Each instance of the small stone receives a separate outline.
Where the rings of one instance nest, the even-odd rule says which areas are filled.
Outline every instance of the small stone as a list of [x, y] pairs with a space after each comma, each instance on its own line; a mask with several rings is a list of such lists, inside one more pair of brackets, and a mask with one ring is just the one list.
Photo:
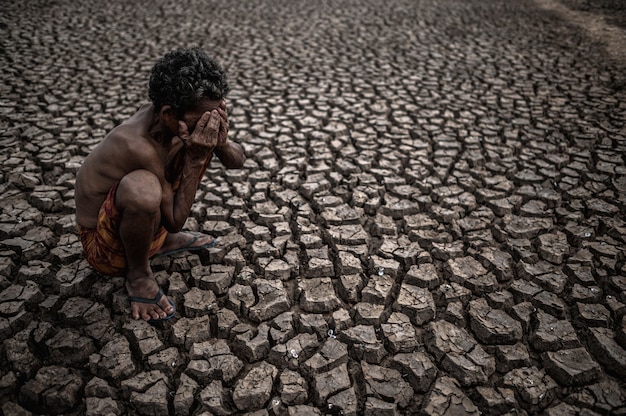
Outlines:
[[423, 352], [412, 352], [410, 353], [404, 353], [396, 354], [391, 361], [391, 366], [401, 372], [403, 376], [416, 392], [427, 392], [435, 379], [437, 372], [437, 368], [431, 360]]
[[257, 279], [252, 283], [256, 288], [258, 302], [249, 309], [249, 317], [256, 322], [262, 322], [273, 318], [288, 310], [291, 304], [284, 286], [283, 282], [279, 280], [263, 280]]
[[194, 397], [199, 387], [198, 383], [185, 374], [181, 374], [178, 389], [177, 389], [173, 400], [175, 413], [178, 416], [188, 415], [190, 412], [194, 402]]
[[433, 388], [424, 399], [423, 406], [423, 410], [425, 414], [437, 416], [454, 415], [462, 416], [466, 415], [476, 416], [480, 415], [480, 411], [472, 401], [465, 394], [455, 379], [445, 376], [443, 376], [437, 379]]
[[459, 258], [454, 258], [447, 261], [444, 268], [450, 280], [463, 285], [467, 280], [482, 276], [487, 274], [487, 270], [476, 260], [472, 257], [463, 257]]
[[577, 302], [574, 309], [577, 320], [586, 326], [610, 328], [612, 325], [611, 313], [607, 308], [600, 304], [589, 304]]
[[124, 397], [129, 398], [135, 391], [140, 393], [145, 392], [156, 383], [160, 381], [167, 381], [166, 375], [159, 371], [149, 371], [145, 372], [140, 372], [134, 376], [121, 382], [121, 389]]
[[272, 320], [270, 324], [270, 330], [269, 334], [271, 339], [275, 344], [279, 344], [284, 343], [290, 339], [295, 335], [294, 318], [294, 312], [284, 312]]
[[367, 285], [361, 292], [361, 299], [362, 301], [376, 304], [387, 305], [391, 299], [391, 296], [395, 281], [396, 280], [392, 277], [383, 273], [376, 276], [372, 276], [369, 280]]
[[79, 400], [79, 393], [82, 388], [84, 383], [81, 377], [72, 370], [68, 368], [56, 366], [47, 366], [38, 370], [35, 378], [28, 381], [21, 387], [20, 392], [22, 400], [40, 408], [46, 412], [63, 413], [69, 410], [78, 404]]
[[354, 303], [358, 301], [362, 290], [364, 285], [363, 279], [360, 275], [356, 274], [350, 275], [344, 275], [340, 276], [338, 283], [338, 292], [341, 297], [344, 301]]
[[197, 288], [210, 291], [217, 295], [225, 294], [232, 283], [234, 277], [235, 269], [233, 266], [218, 264], [212, 264], [208, 266], [196, 265], [191, 270], [191, 276]]
[[232, 394], [232, 398], [235, 405], [240, 411], [249, 411], [259, 409], [265, 406], [271, 395], [273, 384], [278, 372], [276, 368], [270, 364], [263, 362], [254, 367], [236, 383]]
[[285, 343], [275, 345], [271, 350], [267, 359], [271, 363], [281, 368], [287, 366], [292, 370], [296, 370], [300, 368], [300, 363], [304, 362], [312, 356], [320, 345], [316, 335], [315, 334], [299, 334], [289, 340]]
[[337, 309], [340, 305], [340, 301], [335, 292], [331, 279], [327, 277], [301, 280], [298, 284], [298, 290], [300, 293], [300, 305], [302, 309], [310, 313], [318, 313], [331, 312]]
[[217, 328], [217, 336], [220, 338], [229, 338], [231, 329], [239, 324], [239, 319], [235, 313], [229, 309], [225, 308], [221, 308], [217, 310], [216, 315], [214, 320], [218, 322], [214, 323]]
[[378, 340], [373, 326], [367, 325], [358, 325], [341, 332], [337, 338], [350, 346], [350, 353], [351, 357], [357, 360], [364, 360], [369, 363], [380, 364], [387, 353], [382, 342]]
[[514, 279], [509, 287], [509, 291], [513, 294], [513, 298], [515, 299], [515, 303], [520, 303], [531, 300], [533, 297], [542, 291], [541, 287], [538, 284], [521, 279]]
[[415, 329], [411, 323], [410, 319], [402, 313], [394, 312], [389, 317], [386, 323], [382, 324], [381, 328], [386, 344], [392, 353], [405, 352], [412, 352], [419, 344]]
[[550, 218], [519, 217], [512, 215], [506, 215], [503, 220], [506, 225], [505, 230], [509, 235], [516, 239], [531, 239], [552, 229], [553, 223]]
[[210, 415], [228, 415], [234, 413], [229, 404], [229, 389], [225, 388], [221, 380], [212, 380], [200, 393], [199, 400], [203, 408], [205, 408], [208, 412], [207, 416]]
[[299, 327], [302, 332], [312, 333], [316, 333], [321, 338], [327, 336], [329, 329], [328, 325], [326, 321], [322, 315], [318, 314], [300, 314], [299, 319]]
[[471, 327], [479, 340], [484, 343], [491, 344], [513, 344], [522, 339], [523, 332], [521, 324], [512, 318], [505, 312], [499, 309], [494, 309], [490, 308], [485, 299], [478, 299], [470, 302], [469, 314]]
[[488, 303], [492, 308], [508, 310], [514, 306], [514, 302], [512, 294], [506, 290], [502, 290], [500, 291], [494, 292], [487, 295], [486, 299]]
[[393, 305], [393, 309], [400, 312], [409, 317], [414, 324], [420, 326], [430, 321], [435, 318], [436, 310], [435, 302], [430, 290], [423, 288], [406, 284], [402, 284], [396, 301]]
[[195, 318], [181, 318], [172, 325], [172, 329], [170, 337], [171, 342], [179, 346], [189, 349], [195, 343], [206, 341], [211, 338], [209, 323], [209, 316], [205, 315]]
[[343, 251], [338, 252], [337, 264], [337, 272], [341, 275], [357, 275], [363, 272], [362, 267], [360, 260], [356, 256], [349, 252]]
[[328, 397], [334, 395], [340, 391], [347, 389], [351, 386], [351, 383], [346, 364], [342, 364], [330, 371], [318, 374], [314, 378], [313, 389], [315, 402], [319, 406], [326, 402]]
[[[332, 277], [335, 274], [333, 262], [325, 255], [322, 259], [322, 257], [318, 257], [309, 253], [308, 255], [309, 259], [307, 263], [305, 263], [305, 270], [304, 272], [306, 277], [309, 278]], [[323, 250], [321, 249], [316, 249], [316, 251]], [[309, 252], [313, 250], [306, 250]]]
[[557, 232], [552, 234], [543, 234], [538, 237], [538, 250], [541, 257], [545, 260], [555, 264], [562, 264], [566, 256], [568, 256], [570, 251], [570, 246], [567, 240], [567, 236], [561, 232]]
[[171, 377], [175, 374], [182, 365], [183, 361], [180, 356], [178, 349], [174, 347], [171, 347], [153, 354], [148, 357], [148, 368], [152, 370], [158, 370]]
[[430, 322], [426, 330], [425, 344], [428, 349], [440, 362], [442, 368], [457, 378], [462, 385], [467, 386], [479, 383], [484, 383], [495, 370], [495, 359], [485, 352], [472, 336], [465, 330], [443, 320]]
[[518, 277], [533, 281], [545, 289], [557, 294], [562, 293], [568, 280], [567, 276], [553, 265], [544, 261], [540, 261], [532, 264], [521, 261], [516, 267]]
[[102, 378], [115, 380], [124, 379], [128, 377], [134, 373], [136, 369], [132, 359], [132, 355], [129, 343], [126, 338], [120, 335], [115, 335], [111, 340], [102, 347], [98, 353], [92, 354], [89, 358], [89, 366], [92, 373]]
[[270, 263], [264, 268], [264, 275], [267, 280], [272, 280], [276, 279], [284, 281], [288, 280], [291, 276], [292, 272], [292, 267], [286, 262], [280, 259], [272, 259]]
[[378, 398], [374, 397], [367, 397], [365, 403], [364, 416], [397, 416], [397, 405], [394, 403], [390, 403]]
[[578, 388], [571, 393], [566, 399], [568, 403], [581, 408], [590, 408], [601, 414], [609, 414], [617, 409], [622, 408], [626, 398], [623, 393], [622, 389], [616, 381], [609, 379], [587, 386]]
[[454, 301], [447, 304], [446, 309], [444, 316], [444, 319], [458, 326], [463, 327], [466, 325], [466, 308], [460, 301]]
[[565, 318], [568, 310], [568, 306], [564, 300], [558, 295], [554, 293], [547, 291], [542, 291], [537, 294], [531, 299], [531, 303], [537, 308], [542, 309], [550, 314], [555, 316], [559, 318]]
[[576, 349], [562, 350], [554, 352], [547, 352], [542, 355], [544, 365], [548, 373], [558, 382], [568, 386], [589, 384], [594, 381], [600, 376], [601, 368], [592, 358], [585, 348], [577, 348]]
[[215, 294], [210, 290], [204, 290], [197, 287], [193, 287], [183, 295], [184, 301], [184, 315], [188, 318], [195, 318], [206, 315], [212, 314], [217, 308], [217, 303]]
[[159, 338], [156, 329], [145, 321], [141, 320], [133, 320], [126, 323], [123, 328], [124, 333], [126, 334], [131, 344], [141, 359], [145, 359], [149, 355], [163, 348], [163, 344]]
[[279, 377], [279, 386], [278, 391], [283, 402], [288, 405], [297, 405], [306, 403], [308, 399], [308, 383], [299, 373], [289, 370], [284, 370]]
[[588, 342], [590, 351], [597, 360], [604, 365], [607, 371], [614, 373], [622, 377], [626, 377], [626, 350], [619, 346], [615, 340], [614, 332], [606, 328], [589, 328], [589, 335]]
[[353, 386], [336, 394], [331, 396], [327, 399], [328, 407], [329, 411], [338, 411], [340, 415], [347, 416], [357, 416], [359, 401]]
[[366, 324], [379, 326], [387, 317], [388, 313], [386, 310], [384, 305], [379, 305], [363, 302], [359, 302], [354, 307], [354, 319], [355, 323], [360, 324]]
[[57, 332], [54, 336], [46, 341], [46, 345], [52, 362], [57, 364], [72, 365], [88, 364], [89, 356], [96, 351], [94, 343], [91, 339], [83, 336], [77, 331], [63, 328]]
[[535, 413], [548, 406], [554, 399], [558, 386], [555, 381], [542, 370], [535, 367], [524, 367], [512, 370], [506, 374], [503, 379], [504, 386], [514, 389], [521, 400], [520, 405], [529, 412]]
[[109, 415], [114, 416], [120, 416], [125, 414], [125, 409], [123, 405], [119, 402], [111, 398], [87, 397], [85, 400], [85, 415], [88, 416]]
[[514, 409], [519, 406], [516, 400], [512, 389], [502, 388], [495, 388], [482, 386], [478, 386], [476, 389], [477, 403], [482, 410], [487, 413], [505, 414], [507, 410]]
[[355, 246], [363, 244], [368, 244], [370, 237], [360, 224], [348, 224], [350, 225], [330, 226], [328, 228], [328, 234], [330, 241], [332, 241], [334, 245], [340, 245]]
[[580, 347], [581, 345], [576, 332], [570, 321], [559, 320], [553, 316], [546, 313], [538, 309], [531, 317], [533, 329], [530, 335], [530, 341], [533, 347], [541, 351], [557, 351], [563, 349], [568, 349]]
[[428, 289], [434, 289], [440, 285], [441, 280], [434, 265], [431, 263], [424, 263], [426, 264], [412, 265], [405, 275], [404, 283]]
[[239, 356], [243, 357], [252, 363], [266, 358], [270, 351], [269, 332], [269, 326], [264, 323], [255, 328], [251, 325], [241, 324], [233, 328], [233, 332], [236, 334], [233, 343], [234, 352]]
[[502, 282], [511, 280], [514, 276], [513, 271], [514, 269], [513, 264], [514, 264], [512, 256], [507, 252], [491, 248], [492, 247], [484, 247], [479, 255], [479, 259], [483, 265], [489, 269], [492, 269], [498, 281]]
[[389, 369], [376, 365], [372, 365], [362, 361], [361, 363], [365, 385], [365, 393], [369, 396], [374, 396], [381, 399], [392, 401], [402, 407], [406, 407], [408, 403], [411, 399], [414, 393], [410, 385], [404, 381], [400, 372], [394, 369]]
[[472, 292], [470, 290], [455, 282], [445, 283], [438, 287], [436, 291], [432, 295], [435, 301], [437, 306], [441, 306], [449, 304], [450, 302], [454, 302], [459, 301], [465, 306], [472, 296]]
[[601, 301], [602, 297], [602, 292], [597, 286], [587, 287], [581, 285], [575, 282], [571, 289], [570, 296], [572, 301], [586, 303], [596, 303]]
[[310, 376], [314, 376], [323, 372], [326, 372], [340, 365], [348, 362], [348, 350], [346, 344], [339, 341], [334, 338], [327, 338], [319, 352], [314, 355], [301, 366], [304, 373]]
[[514, 345], [500, 345], [495, 347], [496, 367], [499, 372], [505, 373], [515, 368], [530, 366], [530, 356], [528, 350], [525, 345], [521, 343], [518, 343]]

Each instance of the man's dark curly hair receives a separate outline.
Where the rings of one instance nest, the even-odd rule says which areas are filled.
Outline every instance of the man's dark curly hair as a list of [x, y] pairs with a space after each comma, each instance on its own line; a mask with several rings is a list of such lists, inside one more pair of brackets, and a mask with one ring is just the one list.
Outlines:
[[157, 112], [166, 104], [173, 108], [179, 118], [186, 112], [195, 108], [203, 97], [207, 97], [213, 100], [220, 100], [225, 97], [229, 90], [225, 71], [217, 62], [198, 47], [192, 48], [180, 48], [169, 52], [157, 61], [152, 70], [149, 83], [149, 96]]

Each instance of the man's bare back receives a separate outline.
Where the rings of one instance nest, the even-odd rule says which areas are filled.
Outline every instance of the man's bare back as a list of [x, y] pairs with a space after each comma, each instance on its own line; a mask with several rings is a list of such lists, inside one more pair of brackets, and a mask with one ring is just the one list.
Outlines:
[[[226, 168], [240, 168], [245, 160], [241, 146], [228, 140], [228, 122], [224, 97], [228, 89], [224, 79], [215, 77], [222, 69], [199, 49], [181, 49], [168, 54], [154, 67], [150, 86], [152, 104], [144, 105], [128, 120], [110, 132], [85, 160], [78, 173], [75, 186], [76, 218], [87, 259], [95, 269], [107, 274], [124, 273], [134, 319], [157, 320], [168, 319], [175, 314], [175, 305], [164, 295], [155, 282], [149, 263], [150, 256], [177, 249], [202, 247], [215, 243], [211, 236], [180, 232], [188, 217], [201, 179], [215, 153]], [[171, 93], [178, 88], [178, 95]]]

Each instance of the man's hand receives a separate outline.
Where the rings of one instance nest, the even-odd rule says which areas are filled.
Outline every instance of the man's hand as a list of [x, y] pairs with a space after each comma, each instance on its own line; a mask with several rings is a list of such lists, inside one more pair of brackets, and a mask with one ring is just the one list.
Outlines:
[[205, 112], [197, 123], [193, 133], [189, 134], [188, 127], [184, 121], [179, 121], [179, 136], [187, 150], [188, 157], [194, 162], [203, 163], [210, 155], [219, 142], [221, 134], [224, 128], [223, 125], [224, 123], [221, 114], [216, 110], [209, 112]]
[[229, 124], [226, 109], [226, 103], [225, 99], [221, 100], [220, 105], [216, 110], [221, 115], [220, 129], [218, 137], [218, 142], [216, 147], [220, 147], [226, 144], [227, 140], [227, 137], [229, 129]]

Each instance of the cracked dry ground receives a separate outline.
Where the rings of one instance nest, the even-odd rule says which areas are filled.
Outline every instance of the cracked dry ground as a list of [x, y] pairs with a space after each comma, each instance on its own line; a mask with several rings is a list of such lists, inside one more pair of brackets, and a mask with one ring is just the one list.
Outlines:
[[[626, 99], [615, 78], [624, 69], [610, 66], [600, 46], [592, 43], [577, 29], [523, 0], [359, 1], [221, 3], [206, 1], [108, 1], [105, 7], [86, 1], [29, 1], [4, 4], [0, 18], [2, 81], [0, 88], [0, 407], [5, 415], [47, 414], [86, 415], [319, 415], [507, 414], [586, 415], [626, 414], [626, 278], [624, 274], [626, 187]], [[242, 144], [248, 158], [243, 170], [225, 171], [216, 160], [204, 178], [187, 228], [220, 236], [220, 246], [200, 255], [183, 254], [152, 262], [158, 278], [179, 307], [176, 319], [156, 327], [130, 319], [122, 278], [106, 278], [93, 272], [83, 260], [74, 222], [73, 182], [82, 159], [104, 135], [145, 101], [148, 72], [155, 60], [172, 47], [202, 44], [228, 67], [232, 88], [230, 96], [231, 139]]]

